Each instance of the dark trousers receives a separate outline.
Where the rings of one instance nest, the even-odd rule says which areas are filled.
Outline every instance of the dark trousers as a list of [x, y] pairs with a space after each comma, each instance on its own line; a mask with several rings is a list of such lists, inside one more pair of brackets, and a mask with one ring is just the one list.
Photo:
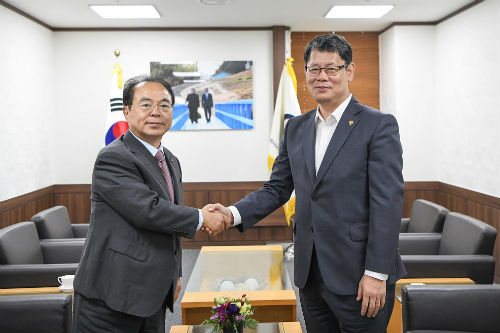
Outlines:
[[74, 292], [73, 323], [72, 333], [103, 333], [107, 332], [134, 333], [165, 333], [165, 321], [166, 301], [155, 314], [149, 317], [139, 317], [124, 313], [115, 311], [111, 309], [102, 301], [85, 297], [79, 293]]
[[211, 120], [211, 107], [205, 106], [204, 109], [206, 120], [209, 121]]
[[324, 332], [341, 332], [349, 333], [353, 332], [378, 333], [385, 333], [393, 309], [395, 293], [395, 284], [387, 285], [386, 298], [386, 302], [384, 308], [380, 310], [374, 318], [361, 315], [361, 307], [362, 301], [356, 301], [357, 295], [338, 295], [328, 289], [324, 282], [320, 272], [315, 250], [313, 248], [313, 252], [308, 279], [305, 287], [299, 290], [301, 304], [307, 330], [309, 333]]

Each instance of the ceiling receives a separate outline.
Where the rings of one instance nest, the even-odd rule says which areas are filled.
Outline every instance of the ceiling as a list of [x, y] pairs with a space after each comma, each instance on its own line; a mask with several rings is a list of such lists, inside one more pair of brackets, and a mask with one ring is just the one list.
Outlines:
[[[380, 31], [395, 22], [435, 22], [461, 8], [477, 1], [469, 0], [232, 0], [226, 5], [218, 6], [201, 4], [198, 0], [6, 0], [0, 1], [9, 4], [54, 28], [116, 28], [127, 27], [131, 28], [150, 27], [174, 28], [179, 27], [266, 27], [280, 25], [288, 26], [293, 31]], [[125, 5], [150, 4], [155, 5], [162, 17], [158, 19], [102, 19], [87, 6], [91, 4], [121, 4]], [[333, 4], [394, 4], [395, 8], [383, 17], [379, 19], [325, 19], [324, 17]]]

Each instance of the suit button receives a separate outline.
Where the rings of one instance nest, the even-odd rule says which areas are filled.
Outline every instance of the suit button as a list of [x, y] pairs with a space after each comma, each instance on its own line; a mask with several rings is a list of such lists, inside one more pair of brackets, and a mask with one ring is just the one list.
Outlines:
[[315, 193], [313, 193], [312, 198], [313, 201], [317, 201], [318, 199], [318, 195]]

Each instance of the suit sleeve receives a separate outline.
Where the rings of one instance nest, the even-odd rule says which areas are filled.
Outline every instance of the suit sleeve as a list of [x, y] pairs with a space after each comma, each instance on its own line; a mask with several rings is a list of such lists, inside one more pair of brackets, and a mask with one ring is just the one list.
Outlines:
[[125, 156], [115, 151], [107, 150], [99, 154], [95, 164], [93, 176], [93, 190], [94, 199], [104, 201], [130, 223], [138, 228], [143, 229], [177, 235], [190, 238], [194, 237], [199, 220], [198, 209], [174, 204], [162, 198], [146, 184], [142, 174], [135, 164]]
[[287, 135], [289, 126], [291, 121], [289, 121], [286, 126], [284, 132], [284, 137], [280, 145], [279, 154], [274, 163], [270, 180], [266, 182], [262, 188], [248, 195], [234, 205], [238, 210], [242, 219], [242, 223], [236, 227], [242, 232], [246, 230], [265, 217], [273, 212], [289, 200], [294, 187], [291, 169], [287, 149]]
[[377, 127], [371, 141], [368, 160], [369, 202], [370, 206], [369, 217], [369, 230], [366, 254], [365, 269], [380, 273], [391, 274], [395, 268], [400, 226], [402, 213], [404, 185], [402, 170], [403, 165], [402, 152], [397, 121], [392, 115], [384, 115]]

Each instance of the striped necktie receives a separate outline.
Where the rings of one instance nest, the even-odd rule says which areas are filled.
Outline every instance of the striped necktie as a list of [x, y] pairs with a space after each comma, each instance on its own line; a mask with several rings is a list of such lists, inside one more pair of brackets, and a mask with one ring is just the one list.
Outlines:
[[167, 185], [167, 188], [172, 202], [175, 202], [173, 184], [171, 176], [167, 166], [164, 154], [161, 150], [158, 150], [155, 156], [158, 162]]

